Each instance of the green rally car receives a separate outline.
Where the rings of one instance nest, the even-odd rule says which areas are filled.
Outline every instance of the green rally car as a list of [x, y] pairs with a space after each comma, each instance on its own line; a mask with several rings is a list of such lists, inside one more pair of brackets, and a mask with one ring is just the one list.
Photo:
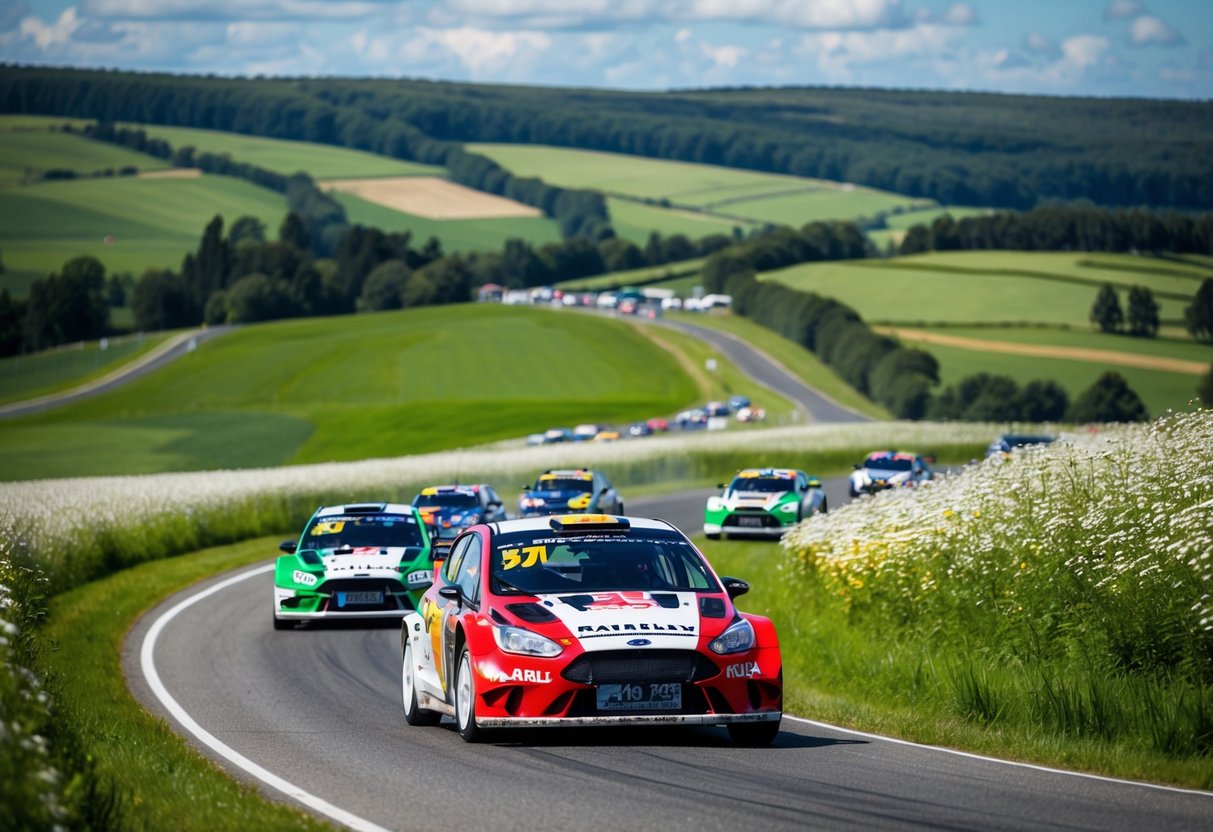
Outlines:
[[717, 539], [723, 536], [779, 537], [799, 521], [813, 514], [826, 512], [828, 508], [825, 494], [818, 479], [796, 469], [765, 468], [740, 470], [720, 495], [710, 497], [707, 502], [703, 530], [708, 539]]

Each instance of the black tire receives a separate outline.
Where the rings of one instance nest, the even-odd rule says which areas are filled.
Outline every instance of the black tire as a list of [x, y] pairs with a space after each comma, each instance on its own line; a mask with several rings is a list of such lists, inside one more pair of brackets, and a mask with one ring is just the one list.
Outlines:
[[727, 725], [728, 732], [733, 743], [740, 746], [751, 747], [764, 747], [770, 745], [779, 734], [780, 726], [780, 720], [775, 721], [734, 723]]
[[705, 537], [710, 540], [719, 540], [721, 536], [721, 533], [705, 533]]
[[274, 613], [272, 617], [274, 630], [279, 631], [293, 629], [294, 627], [294, 621], [287, 619], [281, 619]]
[[412, 647], [410, 642], [406, 642], [403, 654], [402, 679], [402, 699], [406, 724], [413, 726], [432, 726], [438, 724], [441, 718], [441, 713], [421, 708], [418, 703], [416, 688], [415, 665], [412, 654]]
[[475, 743], [484, 740], [486, 732], [476, 724], [474, 706], [476, 694], [474, 674], [471, 667], [470, 652], [465, 643], [460, 652], [456, 667], [454, 690], [456, 728], [464, 742]]
[[821, 504], [820, 513], [825, 514], [823, 513], [828, 513], [828, 500], [824, 499]]
[[623, 501], [618, 502], [618, 506], [616, 514], [621, 516], [626, 514], [624, 507]]
[[848, 487], [849, 496], [853, 499], [857, 498], [859, 496], [859, 492], [852, 486]]

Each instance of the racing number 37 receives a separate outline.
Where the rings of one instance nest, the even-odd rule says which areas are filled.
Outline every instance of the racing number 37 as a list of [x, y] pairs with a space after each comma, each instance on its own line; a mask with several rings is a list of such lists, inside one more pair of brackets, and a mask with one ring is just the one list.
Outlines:
[[509, 570], [519, 566], [526, 568], [532, 567], [539, 563], [546, 563], [548, 559], [547, 546], [529, 546], [531, 547], [503, 549], [502, 554], [502, 570]]

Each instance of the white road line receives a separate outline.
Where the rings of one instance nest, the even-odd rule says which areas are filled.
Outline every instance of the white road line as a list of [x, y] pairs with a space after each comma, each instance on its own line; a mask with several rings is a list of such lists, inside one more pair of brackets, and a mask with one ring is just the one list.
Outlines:
[[174, 718], [190, 733], [222, 757], [272, 788], [324, 815], [358, 832], [390, 832], [388, 830], [336, 806], [288, 782], [241, 755], [201, 727], [170, 694], [162, 682], [155, 666], [154, 651], [157, 639], [165, 627], [183, 610], [215, 593], [244, 580], [274, 570], [274, 564], [269, 564], [236, 575], [184, 599], [156, 619], [143, 640], [141, 651], [141, 669], [154, 694]]
[[1139, 781], [1109, 777], [1083, 772], [1052, 768], [1045, 766], [991, 757], [940, 746], [918, 743], [906, 740], [868, 733], [791, 715], [785, 713], [784, 718], [816, 727], [860, 737], [926, 750], [932, 750], [966, 758], [1039, 771], [1106, 782], [1114, 784], [1138, 786], [1158, 790], [1209, 797], [1213, 797], [1213, 792], [1182, 788]]

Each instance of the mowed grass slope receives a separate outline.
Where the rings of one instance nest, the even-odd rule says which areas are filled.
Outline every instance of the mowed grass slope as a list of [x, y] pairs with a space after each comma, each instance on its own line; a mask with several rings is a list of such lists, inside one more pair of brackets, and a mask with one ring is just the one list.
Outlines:
[[273, 236], [287, 212], [285, 199], [279, 194], [230, 177], [207, 175], [189, 179], [146, 179], [126, 177], [47, 182], [26, 187], [0, 189], [0, 215], [6, 218], [0, 229], [0, 249], [8, 272], [1, 279], [14, 295], [24, 296], [32, 279], [60, 269], [65, 262], [82, 254], [99, 258], [109, 273], [128, 272], [138, 276], [147, 268], [179, 269], [185, 253], [196, 248], [205, 226], [218, 213], [229, 224], [244, 214], [259, 218]]
[[803, 290], [838, 299], [856, 309], [870, 323], [963, 324], [1026, 323], [1089, 328], [1089, 314], [1100, 284], [1111, 281], [1125, 286], [1142, 285], [1154, 292], [1163, 320], [1179, 320], [1199, 285], [1199, 270], [1166, 261], [1119, 255], [995, 251], [936, 253], [889, 259], [804, 264], [762, 275]]
[[814, 220], [852, 219], [892, 210], [936, 206], [933, 202], [836, 182], [718, 166], [673, 161], [621, 154], [532, 145], [470, 144], [468, 149], [489, 157], [519, 176], [537, 176], [552, 184], [600, 190], [612, 196], [610, 208], [619, 236], [635, 240], [641, 225], [667, 233], [684, 233], [691, 237], [729, 230], [734, 225], [746, 228], [764, 223], [785, 224], [797, 227]]
[[623, 422], [670, 413], [694, 402], [698, 389], [676, 361], [626, 323], [548, 310], [488, 305], [462, 305], [388, 313], [292, 321], [247, 327], [203, 345], [194, 353], [111, 394], [39, 416], [0, 423], [0, 471], [5, 479], [250, 467], [402, 455], [475, 445], [580, 422]]
[[49, 130], [24, 122], [15, 122], [8, 118], [0, 117], [0, 188], [36, 183], [47, 170], [71, 170], [80, 177], [111, 170], [115, 172], [124, 168], [133, 167], [141, 171], [160, 170], [170, 167], [165, 161], [114, 145], [89, 140], [76, 135]]
[[96, 341], [0, 359], [0, 404], [24, 400], [72, 388], [101, 377], [148, 352], [168, 338], [166, 333], [145, 336], [141, 334], [118, 338], [106, 339], [104, 349]]
[[228, 155], [236, 160], [288, 175], [302, 171], [319, 180], [327, 179], [424, 175], [443, 175], [445, 169], [395, 159], [385, 156], [349, 148], [305, 142], [260, 137], [219, 131], [155, 125], [128, 125], [142, 129], [151, 137], [164, 139], [175, 149], [192, 145], [197, 151]]

